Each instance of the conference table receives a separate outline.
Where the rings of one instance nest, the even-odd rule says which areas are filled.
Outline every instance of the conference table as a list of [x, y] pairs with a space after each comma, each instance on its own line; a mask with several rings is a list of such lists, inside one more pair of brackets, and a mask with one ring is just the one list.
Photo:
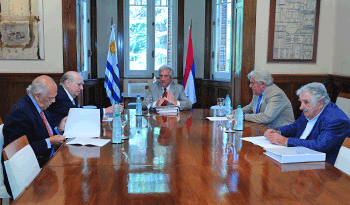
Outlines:
[[[160, 115], [153, 112], [151, 117], [135, 116], [135, 110], [130, 109], [123, 112], [129, 113], [129, 123], [124, 132], [130, 138], [119, 145], [109, 142], [101, 147], [69, 145], [63, 144], [34, 180], [12, 204], [194, 204], [348, 204], [350, 200], [350, 177], [326, 162], [281, 164], [266, 156], [263, 148], [241, 139], [246, 137], [261, 136], [267, 128], [265, 125], [244, 121], [244, 130], [233, 133], [225, 133], [228, 126], [228, 121], [209, 121], [206, 116], [216, 116], [216, 110], [204, 109], [196, 109], [185, 111], [173, 115]], [[101, 122], [101, 138], [111, 139], [112, 133], [112, 122]]]

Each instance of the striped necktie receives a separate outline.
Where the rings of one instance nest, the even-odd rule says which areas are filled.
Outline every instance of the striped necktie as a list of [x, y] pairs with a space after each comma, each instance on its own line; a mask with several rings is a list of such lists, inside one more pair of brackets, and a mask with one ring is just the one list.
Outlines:
[[[163, 97], [167, 97], [167, 92], [166, 88], [164, 88], [164, 92], [162, 97], [165, 98]], [[160, 105], [162, 106], [166, 106], [167, 105], [167, 101], [165, 101]]]
[[50, 137], [54, 135], [53, 134], [48, 124], [46, 117], [44, 115], [43, 111], [40, 112], [41, 118], [42, 118], [44, 122]]

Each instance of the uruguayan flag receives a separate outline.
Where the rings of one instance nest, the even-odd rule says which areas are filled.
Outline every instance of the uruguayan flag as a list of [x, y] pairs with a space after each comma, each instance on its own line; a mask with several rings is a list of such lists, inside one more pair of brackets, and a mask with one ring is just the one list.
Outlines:
[[112, 106], [116, 102], [120, 102], [120, 80], [118, 64], [117, 55], [116, 51], [117, 52], [115, 40], [115, 25], [110, 26], [112, 29], [109, 42], [109, 47], [106, 66], [105, 76], [105, 80], [104, 87], [105, 85], [107, 95], [110, 99]]

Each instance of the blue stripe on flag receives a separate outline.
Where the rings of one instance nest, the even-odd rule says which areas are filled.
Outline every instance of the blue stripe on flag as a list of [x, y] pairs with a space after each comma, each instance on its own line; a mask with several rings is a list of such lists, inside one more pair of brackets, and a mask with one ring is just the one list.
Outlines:
[[113, 67], [112, 66], [109, 62], [110, 61], [107, 61], [106, 68], [108, 69], [112, 76], [114, 81], [118, 86], [120, 82], [120, 81], [118, 77], [114, 71]]
[[111, 82], [110, 81], [106, 75], [105, 78], [105, 82], [107, 85], [111, 93], [112, 97], [115, 101], [120, 102], [120, 98], [119, 97], [115, 92], [113, 88], [113, 86]]

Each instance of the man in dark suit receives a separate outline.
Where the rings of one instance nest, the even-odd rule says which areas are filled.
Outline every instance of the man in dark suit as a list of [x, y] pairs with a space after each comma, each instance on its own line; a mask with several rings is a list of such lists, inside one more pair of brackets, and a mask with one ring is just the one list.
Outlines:
[[[26, 135], [30, 145], [33, 149], [39, 163], [42, 168], [54, 153], [53, 145], [60, 144], [65, 141], [65, 136], [60, 135], [64, 130], [66, 118], [65, 118], [55, 127], [51, 126], [48, 120], [50, 116], [46, 110], [53, 101], [54, 103], [57, 92], [57, 87], [54, 81], [49, 76], [43, 75], [34, 79], [30, 86], [26, 89], [28, 94], [22, 98], [12, 107], [7, 116], [3, 127], [4, 143], [4, 147], [24, 135]], [[4, 182], [10, 195], [12, 190], [10, 190], [5, 169], [3, 169], [4, 173]], [[2, 158], [2, 165], [3, 163], [3, 156]]]
[[[61, 77], [60, 81], [60, 85], [57, 92], [56, 101], [47, 109], [51, 116], [50, 121], [54, 126], [58, 124], [65, 116], [67, 116], [70, 108], [77, 108], [79, 107], [75, 99], [83, 90], [83, 86], [84, 82], [81, 76], [78, 72], [72, 71], [68, 71]], [[102, 120], [105, 115], [113, 113], [113, 106], [110, 106], [106, 108], [100, 108], [100, 116]]]
[[269, 139], [271, 143], [288, 146], [303, 146], [318, 151], [326, 153], [326, 161], [332, 164], [334, 164], [341, 146], [344, 140], [349, 134], [350, 121], [346, 114], [335, 104], [331, 102], [326, 89], [324, 85], [320, 83], [310, 83], [300, 88], [297, 92], [301, 104], [300, 108], [303, 112], [302, 116], [294, 122], [292, 124], [280, 127], [277, 130], [269, 129], [263, 135]]
[[[182, 110], [187, 110], [192, 108], [192, 104], [184, 93], [184, 89], [182, 85], [177, 84], [172, 81], [173, 80], [174, 72], [170, 66], [164, 65], [159, 68], [159, 73], [160, 81], [150, 86], [146, 98], [152, 98], [153, 103], [152, 106], [153, 107], [164, 105], [174, 105], [178, 106]], [[143, 107], [146, 108], [145, 104]]]

